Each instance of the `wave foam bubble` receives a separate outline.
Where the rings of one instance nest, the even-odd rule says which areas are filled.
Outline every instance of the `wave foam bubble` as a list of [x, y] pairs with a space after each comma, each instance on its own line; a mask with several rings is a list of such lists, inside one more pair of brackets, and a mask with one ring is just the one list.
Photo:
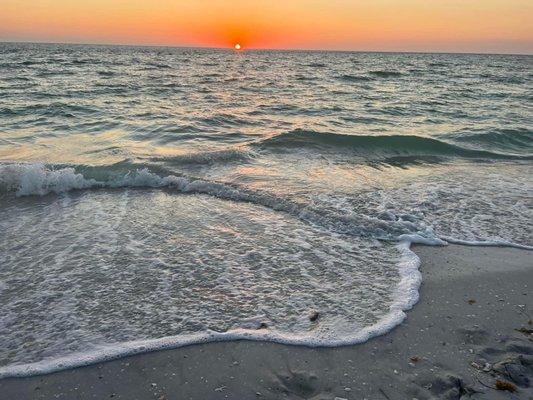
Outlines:
[[[115, 344], [96, 344], [87, 351], [80, 351], [32, 362], [26, 359], [0, 367], [0, 377], [35, 375], [80, 366], [133, 354], [203, 342], [244, 339], [273, 341], [281, 343], [310, 346], [336, 346], [360, 343], [389, 331], [405, 319], [405, 312], [417, 302], [421, 276], [419, 270], [420, 260], [410, 249], [411, 244], [444, 245], [448, 242], [475, 245], [503, 245], [532, 248], [501, 241], [467, 241], [434, 235], [431, 229], [423, 230], [424, 224], [402, 213], [400, 218], [391, 211], [384, 211], [373, 216], [334, 212], [273, 195], [229, 184], [173, 175], [160, 176], [145, 168], [119, 175], [110, 175], [105, 181], [87, 177], [70, 167], [52, 168], [42, 164], [2, 164], [0, 168], [0, 190], [14, 192], [17, 196], [42, 195], [94, 188], [171, 188], [183, 193], [205, 194], [218, 202], [216, 207], [208, 207], [209, 213], [190, 212], [203, 222], [211, 218], [215, 209], [233, 210], [241, 207], [251, 207], [239, 221], [247, 220], [255, 209], [257, 205], [266, 207], [271, 214], [268, 219], [260, 215], [253, 220], [255, 224], [270, 221], [281, 211], [307, 223], [297, 228], [307, 232], [299, 237], [296, 246], [306, 250], [289, 254], [305, 254], [321, 245], [324, 240], [317, 240], [316, 245], [301, 243], [301, 237], [308, 237], [308, 230], [318, 229], [332, 235], [356, 235], [345, 242], [325, 247], [332, 250], [337, 246], [344, 250], [331, 255], [335, 262], [327, 259], [310, 265], [326, 265], [328, 270], [337, 264], [339, 258], [351, 253], [350, 246], [368, 240], [383, 239], [396, 241], [399, 255], [395, 262], [398, 279], [391, 290], [387, 311], [369, 325], [358, 327], [348, 323], [341, 317], [324, 324], [312, 334], [279, 330], [274, 326], [262, 330], [263, 319], [268, 313], [249, 316], [238, 321], [227, 329], [217, 331], [210, 329], [217, 324], [206, 324], [204, 329], [198, 332], [173, 335], [171, 330], [163, 337], [157, 338], [157, 334], [150, 331], [152, 323], [141, 326], [145, 335], [132, 334]], [[111, 245], [123, 237], [132, 242], [121, 247], [132, 253], [136, 263], [156, 249], [157, 257], [147, 260], [147, 270], [154, 267], [157, 275], [166, 276], [173, 259], [162, 257], [161, 242], [168, 232], [167, 221], [185, 221], [187, 226], [197, 226], [188, 222], [187, 215], [170, 217], [177, 207], [165, 208], [152, 228], [144, 229], [158, 240], [146, 244], [145, 249], [139, 247], [144, 243], [134, 237], [138, 229], [113, 218], [124, 214], [126, 210], [114, 210], [119, 199], [105, 191], [91, 191], [80, 199], [95, 197], [100, 198], [92, 205], [82, 207], [83, 212], [69, 217], [65, 213], [72, 211], [69, 203], [60, 215], [45, 215], [50, 220], [40, 226], [54, 230], [57, 220], [70, 221], [81, 225], [74, 227], [81, 238], [89, 237], [91, 233], [81, 234], [79, 230], [99, 231], [102, 237], [102, 248], [116, 255]], [[149, 214], [152, 219], [158, 211], [144, 198], [142, 208], [134, 212], [141, 220]], [[216, 276], [216, 283], [231, 292], [234, 280], [222, 274]], [[233, 231], [224, 228], [223, 232], [210, 235], [209, 243], [216, 237], [253, 237], [249, 234], [240, 236]], [[266, 232], [277, 235], [293, 231], [293, 227], [267, 227]], [[53, 268], [61, 268], [69, 254], [58, 252]], [[197, 207], [198, 199], [191, 196], [185, 208]], [[200, 254], [183, 252], [197, 260], [207, 251], [203, 247]], [[54, 235], [36, 232], [34, 236], [52, 240]], [[39, 290], [39, 296], [53, 292], [53, 290]], [[89, 209], [96, 214], [82, 219]], [[288, 236], [275, 242], [287, 244]], [[165, 280], [157, 287], [166, 287], [170, 282]], [[221, 199], [237, 201], [230, 206]], [[125, 190], [119, 197], [133, 196]], [[252, 251], [250, 260], [256, 260], [258, 255]], [[43, 244], [42, 248], [49, 252], [50, 244]], [[205, 243], [192, 235], [191, 241]], [[345, 302], [333, 304], [340, 310]], [[242, 266], [242, 260], [236, 260], [235, 265]], [[94, 218], [99, 225], [91, 228]], [[106, 209], [106, 201], [110, 201], [110, 210]], [[43, 259], [39, 254], [30, 259]], [[19, 256], [12, 256], [10, 260], [19, 260]], [[174, 305], [165, 303], [170, 311]], [[125, 231], [116, 233], [117, 226]], [[172, 244], [171, 254], [175, 254], [175, 248]], [[113, 300], [113, 304], [120, 305], [120, 301]], [[190, 196], [172, 196], [179, 199]], [[313, 284], [311, 278], [305, 285]], [[91, 281], [84, 278], [84, 285]], [[176, 233], [182, 229], [170, 229]], [[134, 340], [144, 336], [148, 339]], [[303, 262], [300, 255], [297, 263]], [[118, 259], [129, 260], [127, 256]], [[155, 191], [162, 195], [165, 191]], [[131, 211], [129, 202], [127, 212]], [[354, 273], [350, 270], [348, 278]], [[364, 262], [367, 267], [372, 263]]]
[[[221, 199], [255, 204], [292, 215], [303, 221], [343, 234], [374, 237], [392, 241], [400, 234], [423, 234], [417, 225], [407, 220], [384, 220], [371, 215], [330, 210], [263, 192], [225, 183], [172, 175], [162, 177], [152, 172], [146, 167], [118, 176], [111, 175], [108, 180], [97, 180], [85, 177], [71, 168], [51, 169], [42, 164], [15, 164], [0, 166], [0, 187], [13, 191], [19, 196], [40, 195], [65, 193], [71, 190], [113, 188], [169, 188], [184, 193], [209, 195]], [[428, 230], [426, 234], [433, 236]]]
[[[19, 349], [14, 353], [0, 350], [1, 359], [8, 363], [0, 367], [0, 377], [34, 375], [80, 366], [138, 353], [211, 341], [246, 339], [310, 346], [335, 346], [359, 343], [390, 330], [405, 318], [404, 312], [416, 302], [420, 278], [418, 257], [408, 249], [408, 241], [398, 245], [336, 234], [267, 208], [245, 203], [229, 203], [210, 196], [175, 196], [164, 191], [91, 191], [78, 195], [63, 197], [48, 197], [30, 209], [24, 208], [27, 223], [20, 232], [27, 242], [21, 247], [19, 233], [14, 233], [0, 245], [9, 252], [0, 280], [6, 279], [8, 295], [0, 322], [0, 332], [10, 349]], [[16, 203], [1, 212], [3, 224], [10, 226], [21, 217]], [[152, 175], [142, 174], [123, 183], [130, 185], [153, 185]], [[31, 313], [20, 313], [21, 298], [34, 305]], [[307, 315], [312, 308], [320, 311], [319, 323], [312, 322]], [[89, 260], [79, 252], [99, 255]], [[299, 295], [286, 297], [287, 290], [295, 290]], [[176, 258], [176, 242], [181, 247]], [[9, 320], [9, 329], [2, 330]]]
[[[255, 204], [287, 213], [307, 222], [339, 233], [371, 237], [387, 240], [402, 241], [406, 240], [415, 243], [429, 245], [444, 245], [448, 242], [467, 245], [496, 246], [505, 246], [532, 249], [530, 245], [500, 238], [481, 238], [476, 240], [469, 238], [462, 238], [459, 232], [444, 236], [435, 232], [431, 225], [440, 222], [436, 221], [429, 224], [423, 219], [402, 214], [400, 219], [389, 211], [379, 211], [381, 206], [377, 205], [373, 213], [352, 213], [339, 210], [334, 210], [281, 197], [265, 192], [249, 189], [238, 185], [174, 175], [161, 176], [144, 167], [120, 174], [109, 174], [105, 180], [86, 177], [71, 167], [61, 168], [53, 168], [41, 163], [36, 164], [0, 164], [0, 192], [15, 192], [17, 196], [45, 195], [52, 193], [60, 194], [74, 190], [92, 189], [143, 188], [167, 188], [190, 194], [204, 194], [225, 200]], [[389, 202], [391, 193], [383, 198], [382, 202]]]
[[74, 168], [51, 169], [40, 163], [35, 164], [6, 164], [0, 165], [0, 190], [5, 191], [15, 191], [18, 196], [39, 195], [45, 195], [49, 193], [61, 193], [76, 189], [86, 189], [98, 186], [99, 183], [93, 179], [87, 179], [81, 174], [76, 172]]

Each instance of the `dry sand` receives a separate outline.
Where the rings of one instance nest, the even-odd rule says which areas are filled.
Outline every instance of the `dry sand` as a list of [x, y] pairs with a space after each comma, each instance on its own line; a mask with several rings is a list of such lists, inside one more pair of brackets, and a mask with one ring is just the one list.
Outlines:
[[[384, 399], [533, 399], [533, 336], [527, 331], [533, 328], [528, 322], [533, 315], [533, 252], [506, 248], [450, 246], [445, 247], [415, 247], [422, 260], [423, 283], [420, 293], [420, 301], [408, 315], [407, 320], [391, 332], [361, 345], [336, 348], [310, 348], [246, 341], [204, 344], [134, 356], [81, 368], [41, 376], [0, 380], [0, 398], [12, 400], [35, 399], [192, 399], [197, 400], [220, 399]], [[515, 393], [496, 389], [497, 380], [510, 383]]]

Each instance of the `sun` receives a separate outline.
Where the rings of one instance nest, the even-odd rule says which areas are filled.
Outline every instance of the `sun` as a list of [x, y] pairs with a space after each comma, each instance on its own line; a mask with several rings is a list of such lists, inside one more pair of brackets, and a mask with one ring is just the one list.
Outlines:
[[235, 49], [236, 50], [241, 50], [241, 45], [237, 43], [237, 45], [236, 43], [234, 47]]

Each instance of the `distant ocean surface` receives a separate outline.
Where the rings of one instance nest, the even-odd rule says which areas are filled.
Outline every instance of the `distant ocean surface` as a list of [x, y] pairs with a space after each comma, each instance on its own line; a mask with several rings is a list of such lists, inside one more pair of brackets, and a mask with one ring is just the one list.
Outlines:
[[0, 44], [0, 337], [0, 377], [40, 373], [150, 350], [200, 342], [244, 338], [314, 346], [332, 346], [362, 342], [399, 324], [418, 298], [419, 260], [408, 248], [413, 242], [434, 245], [453, 243], [500, 245], [533, 248], [533, 68], [532, 56], [255, 51], [65, 45], [5, 44]]

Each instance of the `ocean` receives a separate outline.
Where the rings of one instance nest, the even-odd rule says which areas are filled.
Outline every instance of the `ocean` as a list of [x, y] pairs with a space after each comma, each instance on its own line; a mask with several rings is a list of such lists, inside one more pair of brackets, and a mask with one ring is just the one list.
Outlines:
[[449, 243], [510, 246], [533, 249], [533, 68], [533, 56], [281, 51], [243, 51], [150, 47], [27, 44], [0, 43], [0, 358], [0, 377], [33, 375], [147, 351], [217, 340], [251, 339], [312, 346], [336, 346], [363, 342], [400, 324], [417, 300], [422, 264], [409, 247], [414, 243], [443, 246]]

